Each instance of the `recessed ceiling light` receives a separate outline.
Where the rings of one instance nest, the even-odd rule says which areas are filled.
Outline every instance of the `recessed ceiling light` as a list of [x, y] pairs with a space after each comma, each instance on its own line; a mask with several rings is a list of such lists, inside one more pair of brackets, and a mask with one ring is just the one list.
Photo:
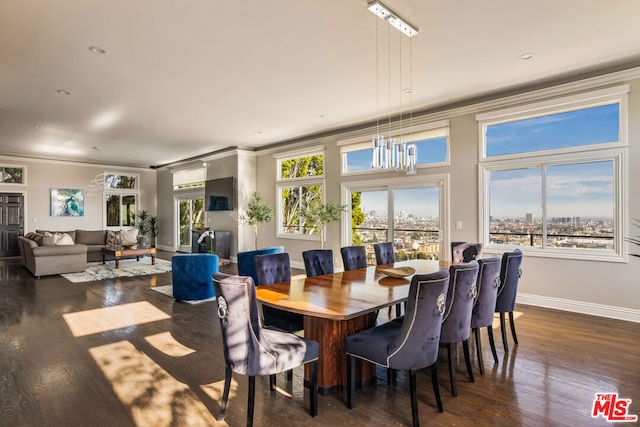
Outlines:
[[103, 148], [98, 146], [93, 146], [95, 147], [91, 147], [96, 151], [102, 151]]
[[33, 128], [37, 129], [41, 128], [39, 127], [41, 126], [36, 124], [32, 126]]
[[260, 135], [263, 133], [261, 132], [263, 131], [257, 130], [256, 129], [255, 134]]
[[106, 50], [100, 47], [96, 46], [90, 46], [89, 49], [92, 53], [103, 55], [101, 54], [106, 54], [107, 52]]
[[71, 92], [65, 90], [59, 89], [57, 91], [58, 94], [65, 95], [71, 95]]
[[519, 56], [519, 58], [523, 60], [528, 60], [533, 58], [533, 53], [525, 53]]
[[411, 88], [405, 88], [401, 91], [406, 94], [411, 94], [413, 91], [413, 89]]
[[324, 118], [325, 116], [325, 114], [323, 113], [319, 113], [321, 114], [316, 114], [316, 117], [319, 118]]

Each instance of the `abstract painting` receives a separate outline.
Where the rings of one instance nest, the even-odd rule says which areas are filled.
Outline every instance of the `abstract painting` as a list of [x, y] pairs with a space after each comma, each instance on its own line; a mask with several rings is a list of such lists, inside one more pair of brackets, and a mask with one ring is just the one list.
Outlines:
[[84, 190], [78, 189], [51, 189], [51, 216], [84, 216]]

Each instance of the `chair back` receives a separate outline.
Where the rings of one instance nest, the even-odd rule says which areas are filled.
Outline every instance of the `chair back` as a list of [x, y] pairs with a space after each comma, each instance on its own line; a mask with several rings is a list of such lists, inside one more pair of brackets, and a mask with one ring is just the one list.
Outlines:
[[452, 256], [452, 262], [468, 262], [482, 258], [482, 253], [483, 245], [480, 243], [456, 242], [451, 242]]
[[376, 243], [373, 245], [376, 259], [376, 264], [378, 265], [395, 263], [395, 256], [393, 242], [385, 242], [383, 243]]
[[464, 341], [469, 338], [473, 303], [477, 295], [477, 290], [476, 283], [478, 271], [478, 264], [475, 260], [465, 264], [460, 264], [452, 265], [449, 270], [450, 276], [450, 282], [446, 302], [446, 312], [442, 324], [442, 328], [440, 341], [443, 343], [455, 343]]
[[493, 324], [493, 322], [498, 288], [500, 283], [500, 273], [501, 258], [497, 254], [489, 258], [484, 258], [477, 261], [479, 265], [477, 283], [477, 289], [478, 295], [475, 301], [472, 313], [471, 328], [477, 328], [486, 327]]
[[291, 280], [290, 258], [288, 253], [275, 253], [277, 254], [257, 255], [254, 258], [255, 267], [258, 280], [256, 284], [258, 286], [271, 284]]
[[313, 277], [315, 276], [334, 273], [333, 254], [332, 250], [329, 249], [325, 250], [311, 250], [303, 251], [302, 253], [307, 277]]
[[237, 253], [238, 273], [241, 276], [251, 276], [256, 285], [258, 282], [257, 274], [255, 268], [254, 257], [257, 255], [280, 253], [284, 252], [284, 246], [276, 246], [249, 251], [239, 252]]
[[424, 368], [432, 365], [437, 360], [441, 325], [445, 308], [445, 302], [449, 281], [449, 273], [447, 269], [442, 269], [434, 273], [422, 275], [414, 275], [411, 281], [407, 303], [406, 313], [400, 331], [395, 340], [388, 348], [387, 366], [391, 368], [412, 370]]
[[495, 312], [512, 312], [515, 307], [515, 303], [519, 279], [521, 276], [521, 266], [523, 257], [522, 253], [518, 248], [511, 252], [505, 252], [502, 257], [500, 276], [500, 285], [496, 302]]
[[349, 246], [341, 248], [341, 255], [342, 257], [344, 270], [347, 271], [367, 267], [366, 251], [364, 246]]

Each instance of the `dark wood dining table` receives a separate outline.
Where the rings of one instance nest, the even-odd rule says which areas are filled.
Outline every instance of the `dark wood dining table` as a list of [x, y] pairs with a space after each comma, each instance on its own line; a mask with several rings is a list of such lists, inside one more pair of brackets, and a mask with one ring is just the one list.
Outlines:
[[[256, 287], [256, 294], [259, 301], [265, 305], [304, 315], [304, 337], [319, 342], [320, 348], [320, 355], [318, 363], [318, 387], [321, 394], [341, 393], [346, 383], [346, 358], [344, 346], [345, 337], [355, 333], [375, 326], [378, 310], [406, 301], [412, 276], [401, 278], [390, 277], [380, 272], [381, 269], [395, 267], [412, 267], [416, 270], [415, 274], [428, 274], [450, 266], [451, 261], [409, 260], [397, 262], [393, 265], [370, 266], [365, 268], [306, 278], [294, 278], [289, 281]], [[375, 365], [367, 362], [360, 362], [357, 367], [356, 380], [357, 387], [365, 387], [376, 382]], [[305, 381], [309, 374], [305, 369]]]

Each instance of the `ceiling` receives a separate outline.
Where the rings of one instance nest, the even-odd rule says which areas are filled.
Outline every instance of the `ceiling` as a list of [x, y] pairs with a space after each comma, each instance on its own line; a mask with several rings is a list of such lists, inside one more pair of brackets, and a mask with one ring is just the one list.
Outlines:
[[[326, 131], [370, 123], [378, 117], [410, 110], [418, 111], [514, 91], [600, 71], [640, 66], [640, 0], [488, 0], [484, 1], [386, 0], [387, 4], [421, 31], [410, 41], [367, 10], [367, 0], [236, 0], [232, 1], [108, 0], [0, 0], [0, 155], [17, 156], [148, 167], [162, 165], [230, 147], [256, 148]], [[105, 49], [105, 55], [90, 52], [91, 45]], [[519, 58], [524, 53], [534, 54], [529, 60]], [[411, 86], [411, 94], [402, 93]]]

